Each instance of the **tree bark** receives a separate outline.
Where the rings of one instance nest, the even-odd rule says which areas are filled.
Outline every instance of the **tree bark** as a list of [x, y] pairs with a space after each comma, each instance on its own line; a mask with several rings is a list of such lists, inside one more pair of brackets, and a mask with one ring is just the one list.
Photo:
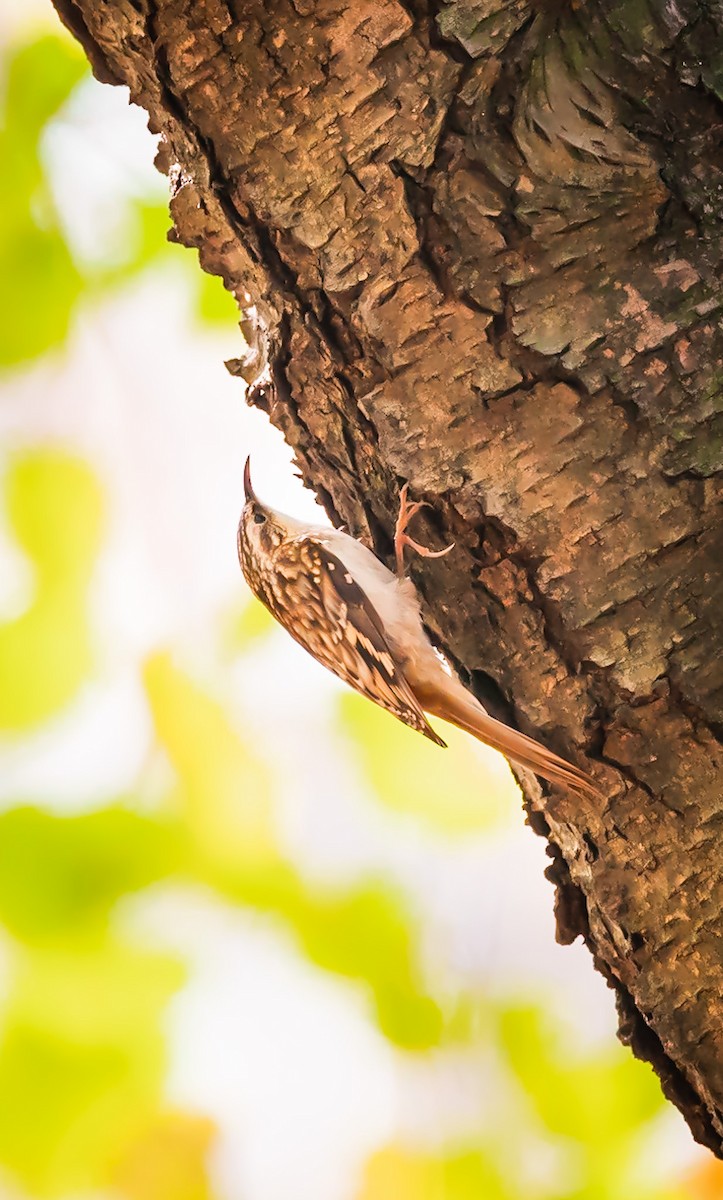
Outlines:
[[365, 537], [387, 561], [400, 481], [432, 504], [425, 533], [434, 544], [457, 543], [452, 556], [412, 566], [431, 632], [488, 708], [591, 770], [608, 799], [603, 807], [525, 781], [531, 823], [549, 839], [560, 940], [582, 936], [617, 995], [621, 1038], [654, 1067], [698, 1139], [723, 1156], [723, 808], [718, 737], [723, 724], [720, 474], [722, 463], [723, 8], [719, 0], [477, 0], [277, 0], [54, 0], [60, 15], [83, 44], [99, 79], [126, 84], [162, 138], [158, 165], [170, 175], [175, 238], [198, 249], [204, 269], [221, 274], [245, 313], [246, 359], [231, 364], [283, 432], [331, 516]]

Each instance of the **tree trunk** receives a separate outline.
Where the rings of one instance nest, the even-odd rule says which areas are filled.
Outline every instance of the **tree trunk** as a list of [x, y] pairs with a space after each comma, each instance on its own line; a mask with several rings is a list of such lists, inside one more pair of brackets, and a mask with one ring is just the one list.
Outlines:
[[100, 80], [126, 84], [162, 138], [158, 164], [170, 175], [175, 238], [199, 250], [203, 268], [222, 275], [245, 311], [246, 359], [229, 365], [254, 385], [250, 395], [282, 430], [328, 511], [390, 560], [390, 535], [401, 480], [430, 503], [425, 534], [434, 544], [457, 543], [452, 556], [413, 566], [430, 629], [487, 708], [590, 769], [608, 798], [604, 807], [525, 783], [531, 821], [549, 840], [560, 940], [582, 936], [617, 994], [622, 1038], [654, 1067], [698, 1139], [723, 1155], [723, 806], [717, 734], [723, 724], [718, 476], [722, 463], [723, 9], [719, 0], [457, 0], [436, 4], [421, 0], [54, 0], [59, 13], [83, 44]]

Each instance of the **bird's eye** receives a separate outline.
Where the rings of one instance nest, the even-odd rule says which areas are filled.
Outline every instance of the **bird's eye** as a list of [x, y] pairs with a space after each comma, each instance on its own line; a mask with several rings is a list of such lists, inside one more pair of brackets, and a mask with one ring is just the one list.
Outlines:
[[254, 513], [253, 518], [254, 522], [258, 525], [265, 523], [266, 517], [264, 513], [257, 510]]

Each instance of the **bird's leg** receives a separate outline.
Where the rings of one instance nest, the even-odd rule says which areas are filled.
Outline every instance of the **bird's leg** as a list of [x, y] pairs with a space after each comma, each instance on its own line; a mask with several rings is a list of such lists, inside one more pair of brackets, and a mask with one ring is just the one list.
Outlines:
[[394, 542], [396, 559], [397, 574], [400, 578], [404, 572], [404, 547], [408, 545], [423, 557], [430, 558], [439, 558], [450, 552], [454, 547], [454, 543], [439, 551], [433, 551], [417, 543], [406, 532], [408, 526], [413, 517], [423, 508], [430, 506], [425, 502], [408, 503], [408, 483], [405, 483], [400, 492], [399, 511], [395, 528]]

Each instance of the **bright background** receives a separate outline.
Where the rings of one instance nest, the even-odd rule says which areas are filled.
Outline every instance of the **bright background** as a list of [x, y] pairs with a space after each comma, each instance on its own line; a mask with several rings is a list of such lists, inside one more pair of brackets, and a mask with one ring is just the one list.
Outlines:
[[189, 252], [166, 244], [165, 181], [153, 170], [154, 141], [124, 91], [98, 85], [46, 2], [0, 2], [3, 119], [0, 131], [0, 688], [0, 1197], [118, 1200], [719, 1200], [723, 1176], [662, 1098], [654, 1076], [616, 1043], [613, 999], [581, 946], [556, 947], [544, 843], [525, 828], [520, 799], [504, 761], [449, 729], [450, 750], [442, 752], [336, 684], [275, 627], [244, 587], [235, 556], [243, 458], [251, 452], [258, 492], [280, 507], [311, 515], [315, 503], [295, 476], [289, 451], [222, 366], [242, 348], [232, 301]]

